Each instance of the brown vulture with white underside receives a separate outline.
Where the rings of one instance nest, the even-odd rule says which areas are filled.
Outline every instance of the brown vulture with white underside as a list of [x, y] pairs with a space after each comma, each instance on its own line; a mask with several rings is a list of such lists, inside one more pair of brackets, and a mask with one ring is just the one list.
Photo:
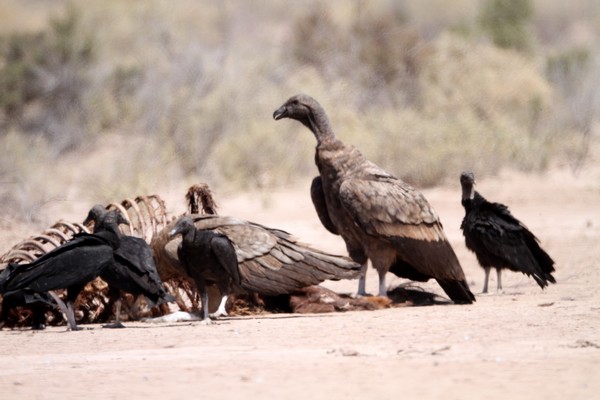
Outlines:
[[473, 173], [466, 171], [461, 174], [460, 179], [462, 190], [462, 204], [465, 209], [465, 216], [461, 225], [467, 248], [475, 253], [479, 263], [485, 269], [485, 277], [483, 293], [487, 293], [490, 268], [496, 268], [497, 274], [497, 290], [502, 291], [501, 270], [506, 269], [523, 273], [533, 278], [543, 290], [549, 283], [556, 283], [555, 279], [551, 274], [554, 270], [554, 261], [541, 247], [537, 238], [517, 219], [511, 214], [507, 206], [502, 204], [489, 202], [474, 189], [475, 179]]
[[[355, 279], [360, 275], [361, 266], [347, 258], [326, 253], [299, 242], [287, 232], [231, 217], [212, 215], [191, 214], [181, 218], [192, 218], [196, 230], [213, 232], [219, 236], [227, 238], [234, 248], [240, 277], [235, 277], [236, 285], [233, 289], [269, 296], [292, 293], [299, 289], [318, 284], [326, 280]], [[190, 269], [197, 268], [192, 265], [183, 266], [178, 253], [182, 238], [170, 236], [180, 219], [170, 223], [152, 239], [151, 246], [154, 252], [159, 272], [163, 278], [175, 276], [193, 278]]]
[[274, 119], [288, 118], [297, 120], [313, 132], [317, 140], [315, 161], [321, 174], [312, 181], [311, 196], [320, 220], [330, 232], [343, 236], [351, 259], [363, 265], [363, 273], [359, 281], [358, 294], [364, 296], [366, 267], [369, 258], [379, 275], [379, 296], [386, 296], [385, 275], [389, 271], [401, 277], [417, 281], [426, 281], [433, 277], [455, 303], [471, 303], [476, 300], [469, 288], [459, 262], [443, 231], [439, 218], [421, 193], [368, 160], [354, 146], [346, 145], [336, 138], [324, 110], [316, 100], [306, 95], [298, 95], [291, 98], [273, 113]]

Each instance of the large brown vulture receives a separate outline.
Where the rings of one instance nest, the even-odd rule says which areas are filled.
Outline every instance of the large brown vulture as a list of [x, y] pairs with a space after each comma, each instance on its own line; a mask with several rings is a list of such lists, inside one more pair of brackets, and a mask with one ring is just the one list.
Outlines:
[[[172, 277], [187, 277], [195, 282], [202, 293], [202, 284], [217, 284], [221, 277], [204, 278], [202, 270], [208, 267], [204, 262], [218, 262], [222, 264], [213, 266], [218, 269], [223, 263], [233, 278], [227, 285], [234, 283], [233, 289], [269, 296], [292, 293], [299, 289], [318, 284], [326, 280], [353, 279], [359, 277], [361, 266], [345, 257], [332, 255], [301, 243], [287, 232], [231, 217], [212, 215], [188, 214], [169, 224], [153, 238], [151, 244], [160, 274], [165, 279]], [[199, 232], [208, 232], [206, 240], [190, 241], [187, 246], [198, 246], [197, 251], [208, 251], [213, 253], [203, 259], [193, 256], [184, 261], [181, 252], [182, 238], [176, 235], [185, 231], [177, 224], [186, 219], [193, 221], [195, 235]], [[234, 247], [239, 277], [234, 272], [230, 264], [224, 257], [228, 257], [227, 243]], [[218, 251], [206, 246], [211, 243], [219, 247]], [[203, 314], [209, 309], [203, 303]], [[222, 308], [218, 314], [224, 314]]]
[[389, 271], [401, 277], [417, 281], [426, 281], [433, 277], [455, 303], [472, 303], [475, 299], [469, 288], [459, 261], [445, 235], [439, 218], [422, 194], [409, 185], [371, 162], [356, 148], [337, 139], [324, 110], [318, 102], [309, 96], [300, 94], [292, 97], [273, 113], [274, 119], [290, 118], [300, 122], [313, 132], [317, 140], [316, 155], [315, 159], [320, 175], [312, 181], [311, 196], [318, 215], [325, 228], [344, 239], [350, 256], [355, 261], [363, 265], [363, 272], [359, 281], [358, 294], [365, 295], [365, 277], [368, 259], [379, 273], [379, 296], [386, 296], [385, 275]]

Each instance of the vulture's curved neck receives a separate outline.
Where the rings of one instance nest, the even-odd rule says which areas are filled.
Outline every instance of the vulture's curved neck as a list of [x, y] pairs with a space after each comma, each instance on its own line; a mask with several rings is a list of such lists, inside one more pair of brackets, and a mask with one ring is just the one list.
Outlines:
[[329, 142], [335, 140], [335, 135], [329, 123], [329, 121], [324, 111], [322, 110], [314, 110], [313, 112], [309, 113], [306, 119], [301, 122], [310, 129], [316, 137], [318, 144]]

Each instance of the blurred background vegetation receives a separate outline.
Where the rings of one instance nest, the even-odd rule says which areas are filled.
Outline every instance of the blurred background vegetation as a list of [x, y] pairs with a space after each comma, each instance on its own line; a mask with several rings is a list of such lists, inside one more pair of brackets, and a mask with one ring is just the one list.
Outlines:
[[339, 138], [360, 148], [368, 157], [396, 175], [420, 187], [456, 181], [461, 169], [474, 169], [479, 176], [493, 174], [503, 168], [540, 172], [560, 165], [576, 173], [593, 161], [600, 116], [600, 3], [593, 0], [457, 0], [385, 1], [349, 0], [280, 2], [231, 0], [216, 1], [2, 0], [0, 6], [0, 211], [20, 219], [35, 219], [39, 209], [49, 202], [76, 199], [89, 204], [173, 189], [181, 191], [190, 183], [205, 182], [220, 191], [281, 187], [316, 173], [313, 158], [315, 140], [299, 123], [272, 120], [271, 113], [289, 97], [302, 91], [313, 96], [325, 107]]

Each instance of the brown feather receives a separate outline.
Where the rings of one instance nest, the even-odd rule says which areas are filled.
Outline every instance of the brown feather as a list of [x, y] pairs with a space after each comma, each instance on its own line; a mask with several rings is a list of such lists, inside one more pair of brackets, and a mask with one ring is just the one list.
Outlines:
[[[317, 284], [325, 280], [354, 279], [360, 274], [360, 266], [346, 257], [332, 255], [301, 243], [287, 232], [266, 227], [258, 224], [229, 217], [210, 215], [192, 215], [196, 229], [214, 230], [227, 236], [234, 246], [237, 256], [242, 288], [248, 291], [269, 295], [286, 294], [303, 287]], [[169, 277], [187, 274], [178, 260], [177, 249], [181, 239], [177, 238], [169, 239], [168, 234], [177, 221], [174, 221], [157, 234], [151, 245], [155, 253], [160, 274]]]

